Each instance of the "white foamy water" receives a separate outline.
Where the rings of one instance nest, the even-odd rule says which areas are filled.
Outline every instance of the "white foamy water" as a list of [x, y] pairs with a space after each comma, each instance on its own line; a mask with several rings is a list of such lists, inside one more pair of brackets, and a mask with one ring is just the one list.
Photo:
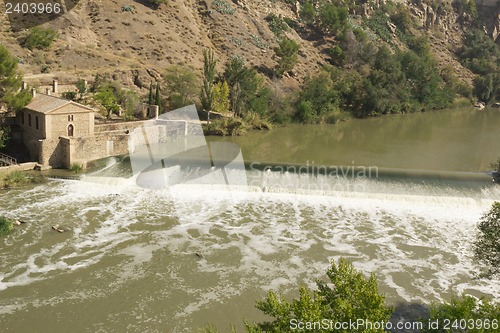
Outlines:
[[[6, 258], [0, 265], [0, 316], [0, 323], [15, 326], [9, 317], [33, 306], [42, 309], [57, 305], [61, 311], [108, 299], [119, 307], [101, 319], [97, 318], [93, 327], [98, 330], [106, 320], [128, 329], [148, 327], [153, 331], [172, 326], [174, 331], [189, 331], [208, 322], [213, 311], [236, 311], [237, 307], [249, 310], [267, 289], [277, 289], [285, 293], [304, 283], [314, 287], [315, 278], [323, 278], [330, 261], [345, 257], [366, 274], [376, 273], [381, 291], [386, 294], [389, 302], [426, 302], [447, 299], [453, 294], [467, 292], [477, 296], [486, 295], [500, 297], [499, 281], [476, 279], [471, 246], [476, 232], [475, 226], [481, 216], [500, 195], [499, 188], [484, 184], [470, 189], [439, 184], [418, 185], [362, 179], [341, 182], [341, 186], [365, 190], [360, 192], [331, 187], [318, 189], [318, 180], [291, 179], [300, 186], [283, 187], [279, 175], [273, 175], [258, 186], [228, 188], [221, 185], [178, 185], [162, 190], [148, 190], [137, 187], [134, 180], [89, 177], [83, 181], [58, 181], [27, 191], [16, 190], [5, 193], [6, 197], [0, 205], [0, 213], [29, 220], [29, 224], [19, 227], [12, 236], [0, 239], [0, 246]], [[56, 223], [69, 231], [59, 234], [49, 228]], [[230, 323], [237, 323], [248, 314], [243, 311], [240, 318], [225, 318]], [[83, 312], [90, 318], [94, 314]]]

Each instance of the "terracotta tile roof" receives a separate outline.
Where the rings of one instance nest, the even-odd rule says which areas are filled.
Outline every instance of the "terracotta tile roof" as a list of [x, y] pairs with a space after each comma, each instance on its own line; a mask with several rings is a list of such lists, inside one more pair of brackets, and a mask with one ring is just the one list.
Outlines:
[[56, 110], [69, 104], [72, 104], [78, 106], [83, 109], [93, 112], [94, 110], [87, 106], [68, 100], [54, 96], [38, 93], [37, 93], [30, 103], [26, 107], [26, 108], [34, 111], [46, 114], [50, 113]]

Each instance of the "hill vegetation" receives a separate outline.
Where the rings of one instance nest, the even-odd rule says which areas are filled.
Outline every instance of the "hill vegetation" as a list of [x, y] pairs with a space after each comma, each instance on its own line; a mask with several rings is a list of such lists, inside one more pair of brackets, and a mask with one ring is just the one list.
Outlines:
[[162, 113], [194, 102], [200, 111], [214, 112], [239, 119], [217, 121], [210, 130], [218, 133], [221, 123], [242, 129], [228, 131], [234, 134], [243, 133], [245, 128], [266, 128], [269, 123], [301, 122], [306, 123], [336, 122], [351, 117], [365, 117], [445, 108], [460, 100], [494, 102], [500, 98], [499, 47], [483, 30], [491, 27], [493, 18], [486, 7], [477, 7], [474, 1], [390, 1], [320, 0], [288, 1], [282, 0], [232, 1], [165, 1], [151, 0], [131, 3], [125, 0], [118, 0], [105, 4], [89, 0], [81, 0], [72, 12], [43, 26], [20, 32], [3, 30], [0, 35], [34, 85], [43, 73], [71, 82], [94, 81], [93, 88], [83, 92], [77, 87], [65, 96], [101, 107], [106, 117], [118, 112], [127, 119], [135, 118], [133, 110], [140, 102], [150, 103], [149, 87], [155, 86], [155, 102]]

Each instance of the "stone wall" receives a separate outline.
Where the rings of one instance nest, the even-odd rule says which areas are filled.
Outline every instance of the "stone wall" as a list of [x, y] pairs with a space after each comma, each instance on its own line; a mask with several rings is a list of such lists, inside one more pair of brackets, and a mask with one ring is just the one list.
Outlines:
[[86, 166], [89, 161], [101, 159], [107, 157], [119, 155], [128, 155], [128, 134], [110, 134], [108, 135], [99, 135], [82, 138], [74, 138], [70, 139], [71, 143], [70, 151], [71, 151], [69, 164], [77, 163]]
[[82, 112], [82, 109], [75, 105], [69, 104], [60, 109], [55, 113], [46, 115], [47, 119], [47, 125], [50, 124], [50, 128], [47, 128], [47, 137], [54, 138], [61, 136], [68, 136], [68, 126], [73, 124], [73, 136], [78, 137], [82, 137], [92, 135], [94, 132], [94, 112]]
[[70, 138], [61, 138], [59, 139], [49, 139], [41, 140], [39, 146], [39, 163], [43, 165], [49, 165], [54, 168], [66, 168], [70, 166]]

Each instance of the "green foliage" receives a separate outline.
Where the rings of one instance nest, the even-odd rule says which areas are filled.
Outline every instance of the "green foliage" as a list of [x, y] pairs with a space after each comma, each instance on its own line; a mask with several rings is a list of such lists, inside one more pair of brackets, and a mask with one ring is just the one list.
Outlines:
[[135, 12], [135, 8], [136, 9], [134, 5], [125, 5], [121, 7], [123, 13], [124, 12], [133, 12], [131, 13]]
[[[494, 303], [486, 299], [478, 300], [472, 296], [463, 295], [461, 298], [455, 297], [448, 303], [438, 304], [432, 304], [430, 310], [430, 317], [429, 321], [424, 321], [424, 329], [421, 333], [461, 332], [476, 333], [492, 333], [497, 332], [500, 324], [500, 303]], [[439, 321], [441, 329], [433, 329], [428, 327], [428, 322], [435, 322]], [[443, 329], [443, 324], [449, 321], [449, 330]]]
[[276, 56], [279, 57], [277, 66], [275, 70], [277, 75], [281, 76], [288, 72], [292, 71], [298, 60], [298, 53], [300, 48], [299, 44], [292, 40], [287, 38], [283, 38], [280, 42], [278, 47], [274, 49]]
[[475, 79], [473, 92], [475, 97], [480, 100], [486, 102], [500, 99], [500, 48], [488, 36], [478, 29], [470, 29], [464, 33], [464, 44], [458, 53], [460, 59], [462, 64], [478, 75]]
[[227, 82], [230, 90], [230, 99], [231, 111], [237, 116], [241, 117], [246, 112], [252, 110], [252, 104], [258, 96], [262, 88], [263, 81], [257, 73], [255, 69], [246, 67], [244, 59], [240, 57], [233, 57], [226, 65], [226, 67], [221, 79]]
[[464, 41], [463, 46], [458, 53], [460, 59], [463, 65], [470, 69], [475, 73], [480, 74], [494, 73], [496, 68], [500, 65], [500, 49], [485, 33], [478, 29], [469, 29], [464, 34]]
[[250, 34], [250, 37], [253, 44], [257, 47], [261, 49], [267, 49], [269, 46], [263, 39], [261, 36], [253, 35], [255, 34]]
[[169, 0], [146, 0], [157, 8], [162, 4], [168, 4], [169, 2]]
[[49, 28], [35, 27], [30, 30], [28, 35], [24, 41], [22, 45], [27, 48], [31, 50], [36, 49], [48, 49], [57, 36], [57, 32], [54, 30]]
[[203, 126], [205, 135], [231, 136], [237, 136], [245, 134], [249, 128], [248, 124], [242, 119], [238, 117], [224, 117], [212, 121], [208, 124]]
[[262, 117], [259, 113], [253, 112], [249, 112], [245, 115], [244, 120], [249, 127], [253, 129], [262, 130], [268, 130], [272, 129], [272, 124], [267, 120]]
[[30, 183], [38, 183], [42, 181], [44, 177], [31, 177], [26, 173], [22, 171], [14, 171], [0, 174], [0, 188], [9, 188], [21, 186]]
[[410, 30], [415, 24], [412, 14], [411, 14], [409, 9], [405, 5], [401, 4], [398, 3], [395, 10], [391, 13], [390, 14], [390, 19], [401, 31], [406, 32]]
[[68, 170], [74, 172], [74, 173], [78, 173], [82, 171], [83, 169], [83, 165], [79, 163], [73, 163], [69, 166]]
[[4, 127], [0, 126], [0, 149], [4, 148], [7, 144], [10, 139], [10, 127]]
[[495, 162], [490, 164], [491, 167], [494, 168], [495, 171], [500, 172], [500, 158], [498, 158], [496, 162], [495, 160]]
[[0, 236], [3, 236], [8, 234], [13, 231], [13, 221], [10, 220], [3, 216], [0, 216]]
[[495, 84], [495, 74], [489, 74], [482, 76], [476, 76], [473, 82], [473, 93], [478, 99], [478, 100], [482, 101], [486, 103], [490, 101], [494, 96], [495, 91], [497, 84]]
[[124, 116], [126, 120], [130, 120], [134, 119], [137, 110], [141, 102], [141, 99], [137, 93], [131, 90], [121, 90], [119, 96], [119, 103], [124, 111]]
[[160, 89], [160, 85], [157, 81], [156, 85], [155, 98], [155, 106], [156, 104], [159, 108], [159, 112], [161, 113], [161, 96]]
[[473, 22], [476, 23], [477, 23], [479, 17], [476, 5], [475, 0], [462, 0], [462, 2], [465, 6], [466, 10], [469, 14], [470, 15]]
[[296, 107], [295, 119], [302, 123], [318, 123], [325, 122], [327, 117], [338, 110], [339, 106], [339, 98], [338, 93], [334, 88], [334, 83], [329, 73], [324, 72], [315, 77], [307, 77], [301, 91]]
[[175, 109], [183, 107], [187, 105], [193, 104], [196, 97], [199, 91], [199, 83], [193, 70], [187, 67], [178, 65], [174, 65], [167, 68], [164, 78], [164, 83], [165, 89], [168, 95], [167, 102], [167, 107], [171, 109]]
[[[257, 302], [257, 308], [267, 315], [273, 317], [272, 321], [251, 324], [247, 322], [246, 325], [249, 332], [289, 332], [293, 321], [312, 322], [320, 322], [323, 318], [335, 322], [347, 322], [361, 318], [374, 322], [388, 321], [392, 310], [384, 305], [384, 295], [379, 294], [376, 279], [373, 274], [367, 279], [348, 262], [342, 258], [337, 265], [333, 261], [327, 272], [328, 282], [322, 281], [317, 281], [318, 290], [312, 291], [303, 286], [299, 290], [299, 298], [289, 302], [273, 291], [269, 291], [264, 300]], [[349, 332], [384, 332], [384, 330], [370, 330], [363, 327], [358, 330], [352, 330]]]
[[483, 271], [483, 276], [492, 277], [496, 275], [500, 275], [500, 202], [495, 202], [490, 210], [484, 215], [482, 217], [478, 225], [479, 233], [475, 242], [474, 243], [474, 252], [475, 258], [479, 263]]
[[283, 32], [289, 31], [289, 27], [283, 18], [272, 13], [267, 16], [266, 17], [265, 19], [268, 23], [270, 30], [274, 33], [277, 38], [282, 38]]
[[230, 103], [229, 99], [230, 91], [229, 86], [226, 81], [222, 81], [215, 84], [211, 93], [212, 97], [212, 111], [220, 113], [227, 113], [230, 107]]
[[62, 94], [62, 97], [68, 100], [70, 100], [75, 101], [77, 98], [77, 92], [73, 91], [67, 91]]
[[310, 1], [305, 1], [302, 5], [299, 14], [301, 20], [307, 24], [313, 24], [315, 20], [316, 16], [316, 11], [313, 5]]
[[201, 100], [202, 108], [207, 111], [212, 110], [213, 106], [213, 88], [215, 77], [215, 67], [217, 62], [214, 57], [214, 51], [212, 50], [207, 51], [205, 48], [203, 51], [204, 62], [203, 79], [203, 83], [200, 100]]
[[99, 87], [97, 91], [94, 95], [94, 99], [101, 104], [101, 106], [105, 109], [107, 113], [107, 117], [110, 118], [111, 114], [119, 110], [117, 87], [108, 82], [105, 82]]
[[365, 22], [366, 26], [376, 34], [381, 39], [386, 42], [390, 42], [392, 39], [392, 34], [388, 27], [389, 18], [385, 14], [382, 10], [376, 10]]
[[80, 95], [80, 98], [81, 100], [87, 91], [87, 87], [86, 82], [84, 79], [78, 79], [75, 86], [76, 86], [77, 90]]
[[28, 91], [19, 91], [22, 84], [22, 76], [18, 75], [17, 70], [18, 60], [10, 54], [10, 52], [2, 45], [0, 45], [0, 103], [6, 103], [10, 110], [19, 110], [23, 107], [28, 104], [31, 99], [31, 93]]
[[346, 7], [339, 7], [332, 3], [325, 3], [319, 10], [318, 16], [319, 20], [319, 25], [321, 29], [324, 33], [332, 34], [336, 35], [342, 33], [346, 29], [348, 21], [348, 11]]
[[153, 84], [151, 81], [149, 89], [148, 102], [149, 105], [154, 105], [154, 101], [153, 88]]
[[223, 0], [215, 0], [212, 5], [215, 10], [222, 14], [227, 14], [231, 15], [234, 14], [235, 10], [235, 9], [231, 7], [231, 6], [227, 1]]

